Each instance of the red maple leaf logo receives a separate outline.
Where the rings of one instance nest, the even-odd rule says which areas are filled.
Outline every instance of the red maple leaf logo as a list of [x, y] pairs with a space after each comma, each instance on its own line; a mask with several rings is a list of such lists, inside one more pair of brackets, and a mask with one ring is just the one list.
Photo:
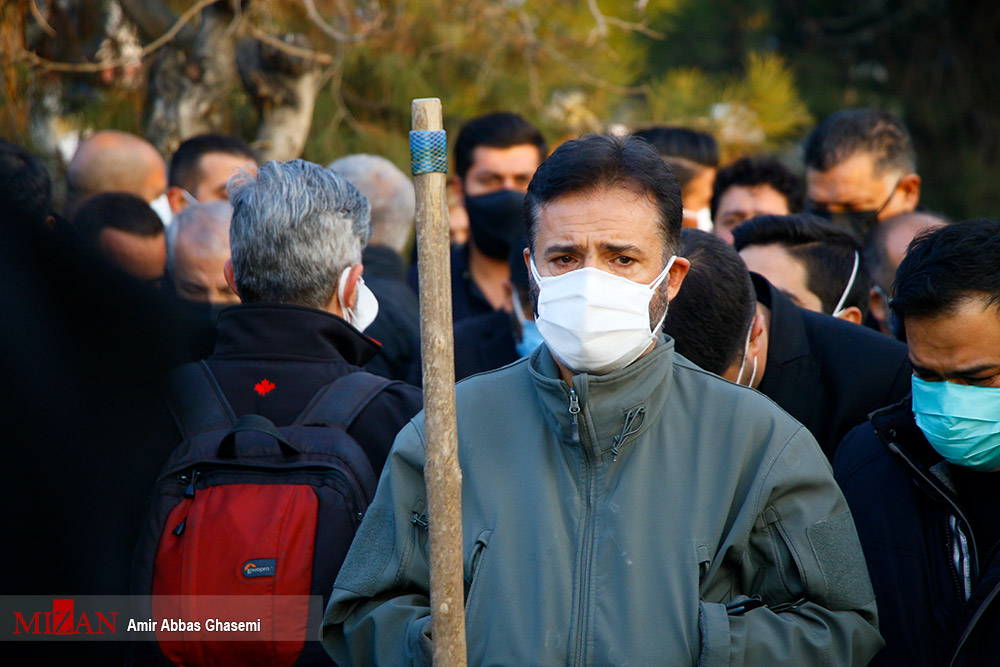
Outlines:
[[264, 378], [259, 382], [254, 385], [254, 390], [262, 396], [264, 396], [270, 392], [271, 390], [275, 388], [275, 384]]

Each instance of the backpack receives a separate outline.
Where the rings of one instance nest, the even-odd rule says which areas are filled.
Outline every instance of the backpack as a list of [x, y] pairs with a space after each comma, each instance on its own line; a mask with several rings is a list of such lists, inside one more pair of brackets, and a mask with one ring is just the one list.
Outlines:
[[[345, 431], [356, 417], [391, 381], [365, 372], [352, 372], [321, 388], [291, 426], [278, 428], [264, 416], [250, 414], [236, 418], [205, 361], [180, 367], [175, 374], [169, 402], [184, 439], [169, 457], [147, 501], [147, 512], [133, 556], [131, 576], [133, 594], [152, 597], [138, 617], [170, 620], [155, 630], [160, 650], [150, 643], [133, 651], [133, 662], [142, 662], [141, 655], [163, 664], [163, 657], [176, 664], [219, 665], [259, 664], [278, 665], [333, 664], [317, 640], [319, 624], [339, 569], [377, 486], [377, 478], [362, 447]], [[257, 635], [218, 633], [218, 621], [252, 621], [261, 620]]]

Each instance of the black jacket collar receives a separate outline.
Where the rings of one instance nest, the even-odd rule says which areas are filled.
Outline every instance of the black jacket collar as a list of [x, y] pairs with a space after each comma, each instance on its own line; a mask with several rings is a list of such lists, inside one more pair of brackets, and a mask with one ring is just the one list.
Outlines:
[[327, 361], [343, 360], [358, 367], [371, 360], [379, 352], [379, 345], [339, 317], [318, 309], [286, 304], [242, 304], [224, 310], [220, 313], [217, 324], [218, 332], [213, 356], [220, 359], [249, 358], [275, 358]]
[[781, 365], [809, 355], [811, 350], [805, 328], [802, 311], [790, 300], [761, 275], [751, 272], [750, 274], [756, 294], [756, 299], [770, 310], [769, 339], [780, 341], [779, 345], [769, 344], [767, 365], [769, 369], [772, 363]]

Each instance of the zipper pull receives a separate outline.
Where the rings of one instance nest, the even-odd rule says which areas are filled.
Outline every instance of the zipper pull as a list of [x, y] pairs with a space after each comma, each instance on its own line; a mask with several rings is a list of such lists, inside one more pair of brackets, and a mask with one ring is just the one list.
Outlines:
[[190, 481], [185, 491], [184, 496], [187, 498], [195, 498], [195, 485], [199, 472], [195, 471], [191, 476]]
[[185, 516], [183, 520], [171, 531], [176, 536], [182, 535], [186, 527], [187, 516]]
[[429, 524], [428, 518], [426, 514], [421, 514], [415, 511], [411, 515], [411, 523], [423, 529], [427, 529]]
[[579, 430], [578, 415], [580, 411], [579, 400], [574, 388], [570, 386], [569, 393], [569, 412], [571, 416], [571, 428], [572, 440], [575, 444], [580, 442], [579, 435]]

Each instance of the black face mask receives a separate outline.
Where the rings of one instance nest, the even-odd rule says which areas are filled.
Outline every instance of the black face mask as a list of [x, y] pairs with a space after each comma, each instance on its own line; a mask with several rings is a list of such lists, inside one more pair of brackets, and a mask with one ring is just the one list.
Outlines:
[[861, 239], [865, 239], [870, 231], [878, 224], [878, 216], [891, 200], [895, 194], [901, 179], [893, 187], [885, 201], [876, 209], [832, 212], [825, 208], [817, 208], [811, 202], [806, 205], [809, 213], [819, 216], [836, 225], [853, 231]]
[[484, 255], [497, 259], [507, 259], [511, 249], [511, 244], [524, 233], [525, 224], [524, 217], [524, 193], [508, 190], [474, 196], [466, 196], [464, 201], [469, 220], [471, 237], [476, 246]]

